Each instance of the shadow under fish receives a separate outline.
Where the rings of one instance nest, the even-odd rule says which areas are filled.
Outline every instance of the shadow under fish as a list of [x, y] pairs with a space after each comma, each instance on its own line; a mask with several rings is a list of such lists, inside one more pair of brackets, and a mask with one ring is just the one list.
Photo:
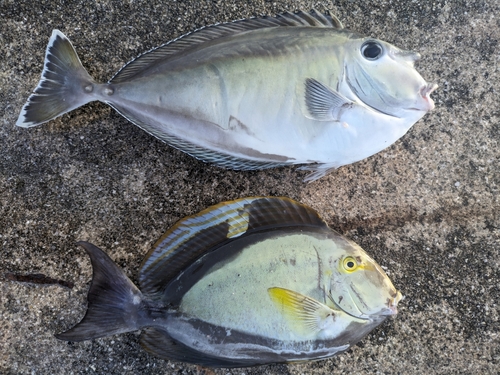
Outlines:
[[397, 312], [397, 305], [402, 297], [380, 266], [357, 245], [330, 229], [314, 210], [289, 198], [253, 197], [218, 204], [178, 222], [162, 236], [145, 258], [139, 270], [139, 288], [135, 286], [103, 251], [88, 242], [78, 242], [90, 256], [93, 269], [93, 278], [88, 294], [88, 309], [82, 321], [66, 332], [56, 335], [60, 340], [79, 341], [143, 329], [140, 341], [146, 350], [161, 358], [212, 367], [240, 367], [326, 358], [348, 349], [386, 319]]

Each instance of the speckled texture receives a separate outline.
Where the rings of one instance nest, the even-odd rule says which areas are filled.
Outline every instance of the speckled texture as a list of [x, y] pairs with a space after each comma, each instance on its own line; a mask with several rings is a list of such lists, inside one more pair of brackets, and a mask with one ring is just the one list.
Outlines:
[[[74, 246], [77, 240], [89, 240], [107, 251], [134, 281], [143, 256], [162, 233], [178, 219], [221, 201], [251, 195], [285, 195], [303, 202], [318, 210], [331, 226], [360, 244], [387, 270], [395, 285], [405, 294], [398, 316], [382, 325], [354, 348], [332, 359], [304, 364], [267, 366], [248, 369], [216, 370], [215, 374], [344, 374], [359, 373], [402, 374], [498, 374], [500, 358], [499, 321], [500, 178], [498, 41], [500, 37], [499, 6], [497, 1], [334, 1], [136, 1], [0, 1], [0, 103], [0, 141], [3, 149], [0, 164], [0, 374], [196, 374], [198, 367], [158, 360], [140, 349], [137, 332], [75, 344], [57, 341], [52, 334], [68, 329], [84, 315], [86, 293], [91, 277], [90, 263], [83, 250]], [[126, 62], [141, 53], [193, 29], [212, 23], [312, 7], [332, 10], [348, 28], [386, 40], [398, 46], [419, 51], [423, 57], [417, 68], [428, 81], [437, 81], [440, 87], [433, 95], [437, 106], [392, 147], [362, 162], [342, 168], [315, 183], [303, 184], [305, 173], [286, 167], [258, 172], [233, 172], [204, 164], [156, 140], [102, 104], [93, 103], [42, 126], [26, 130], [14, 126], [18, 113], [40, 77], [45, 47], [54, 27], [69, 35], [90, 75], [101, 81], [106, 81]], [[57, 285], [47, 286], [16, 283], [3, 278], [6, 272], [42, 274], [75, 283], [72, 291]]]

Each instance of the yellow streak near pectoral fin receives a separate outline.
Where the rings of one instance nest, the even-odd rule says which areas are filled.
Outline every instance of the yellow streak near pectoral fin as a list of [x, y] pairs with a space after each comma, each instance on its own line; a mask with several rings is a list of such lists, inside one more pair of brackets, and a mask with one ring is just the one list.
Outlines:
[[269, 296], [279, 310], [284, 316], [291, 330], [300, 335], [309, 336], [317, 333], [323, 329], [328, 318], [334, 315], [334, 311], [327, 306], [309, 297], [287, 289], [276, 287], [268, 289]]

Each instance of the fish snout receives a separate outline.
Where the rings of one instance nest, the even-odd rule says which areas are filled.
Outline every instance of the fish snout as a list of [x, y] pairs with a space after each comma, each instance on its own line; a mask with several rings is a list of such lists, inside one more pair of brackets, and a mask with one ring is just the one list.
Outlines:
[[396, 291], [395, 295], [393, 298], [389, 298], [387, 302], [387, 306], [386, 315], [396, 315], [397, 313], [397, 306], [399, 302], [403, 299], [403, 296], [400, 291]]
[[431, 93], [435, 91], [438, 87], [439, 86], [435, 83], [430, 83], [425, 85], [420, 88], [419, 93], [422, 99], [422, 106], [421, 110], [428, 111], [429, 111], [435, 108], [434, 102], [430, 96]]
[[400, 291], [395, 291], [394, 294], [391, 294], [391, 298], [387, 299], [386, 307], [382, 310], [380, 315], [386, 315], [390, 316], [398, 314], [397, 313], [397, 306], [399, 302], [403, 299], [403, 297]]

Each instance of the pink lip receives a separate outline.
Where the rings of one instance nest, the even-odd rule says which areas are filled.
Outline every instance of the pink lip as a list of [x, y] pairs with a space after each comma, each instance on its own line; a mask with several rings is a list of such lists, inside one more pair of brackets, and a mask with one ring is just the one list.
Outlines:
[[434, 103], [432, 99], [430, 98], [430, 94], [438, 88], [438, 85], [435, 83], [431, 83], [422, 87], [419, 92], [424, 101], [423, 110], [429, 111], [433, 109], [434, 109]]

